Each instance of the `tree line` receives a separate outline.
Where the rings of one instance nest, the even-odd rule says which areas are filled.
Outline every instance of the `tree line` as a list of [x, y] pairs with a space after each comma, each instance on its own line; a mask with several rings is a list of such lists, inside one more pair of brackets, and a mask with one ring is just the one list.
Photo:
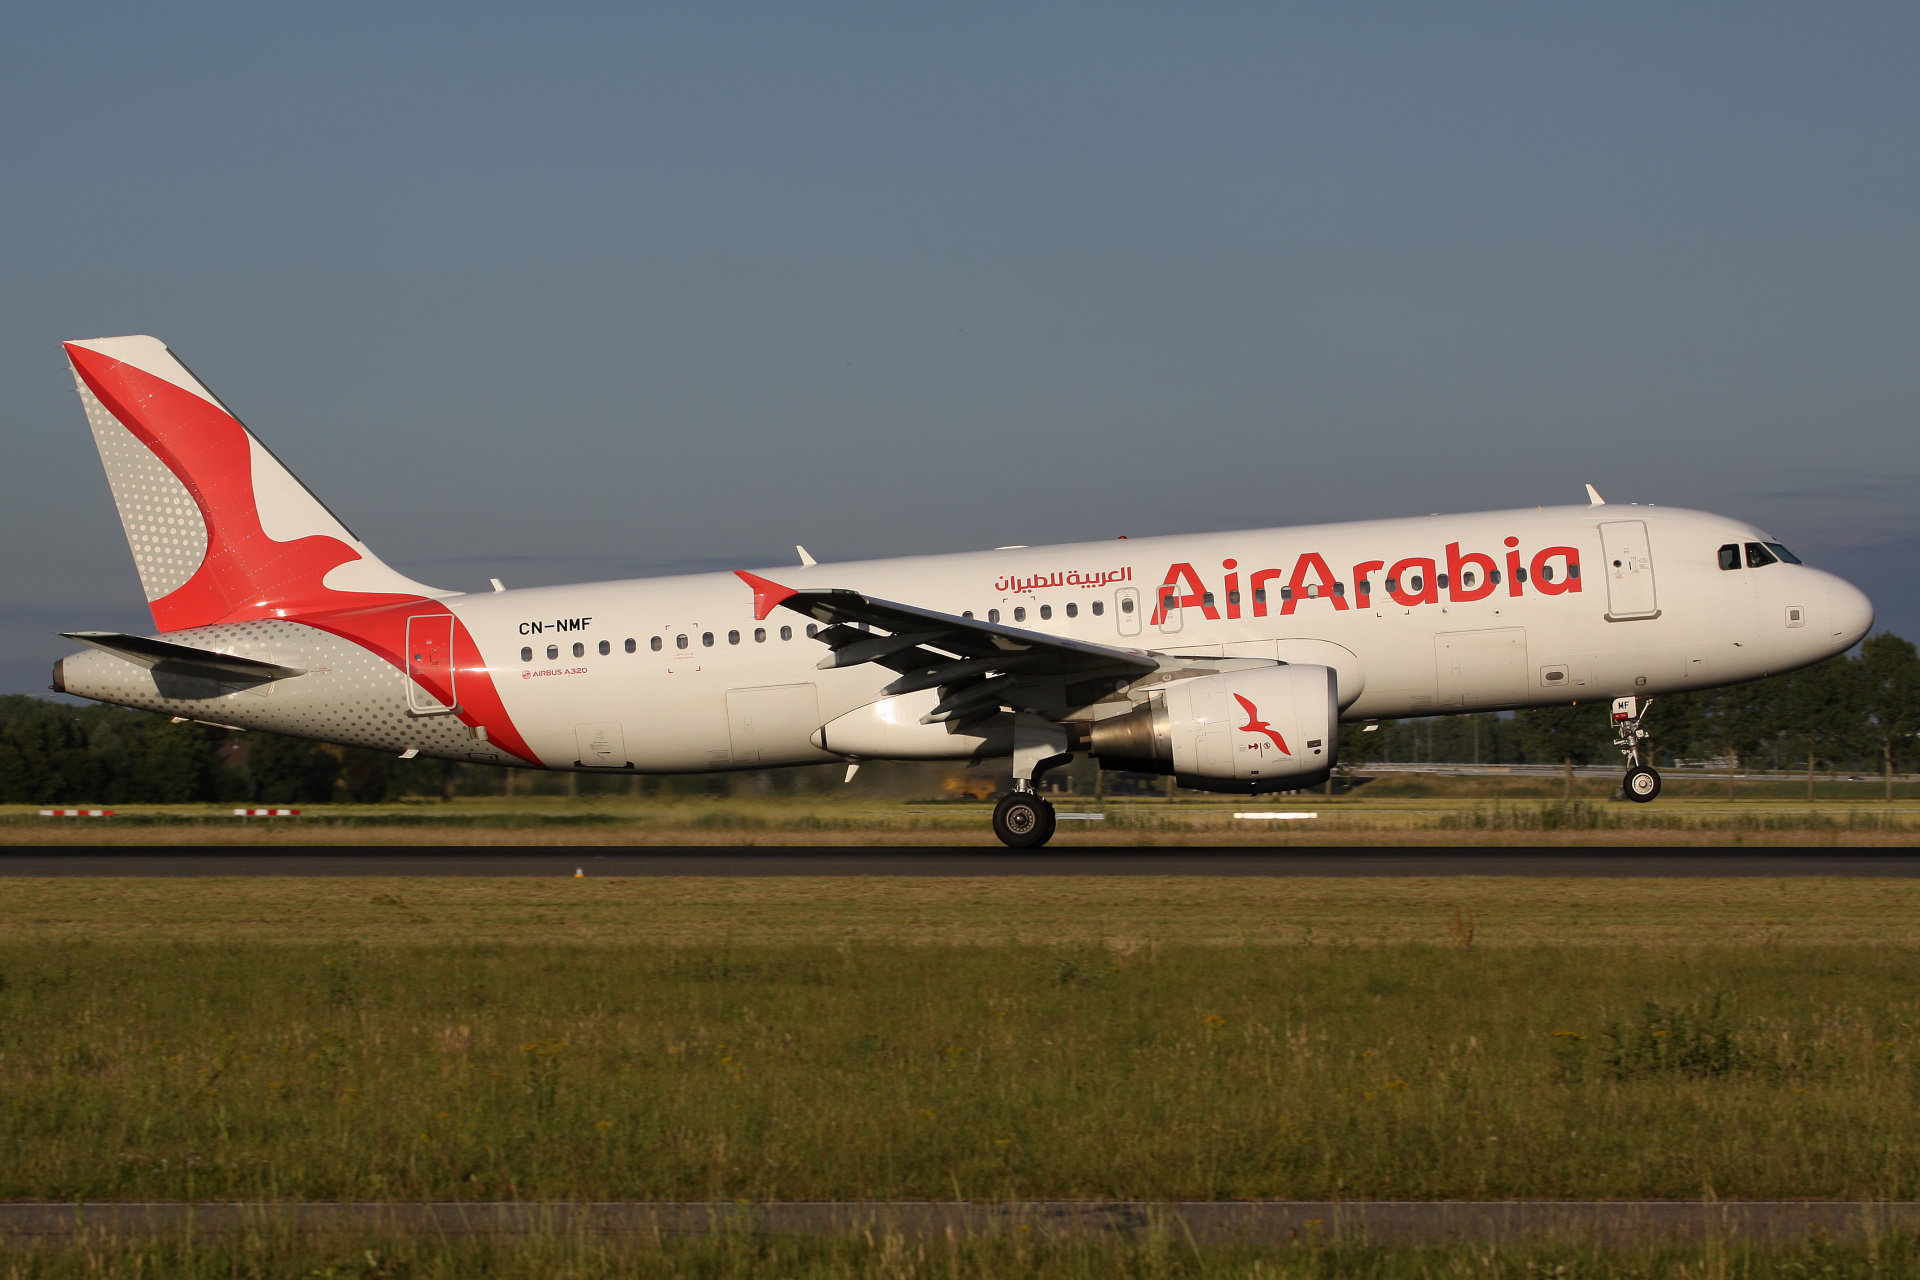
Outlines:
[[[335, 746], [267, 733], [242, 733], [113, 706], [72, 706], [26, 695], [0, 695], [0, 802], [45, 804], [377, 802], [407, 796], [441, 797], [508, 792], [507, 770], [493, 766], [423, 759], [401, 760], [386, 752]], [[1717, 761], [1740, 769], [1833, 769], [1890, 774], [1920, 765], [1920, 658], [1913, 644], [1888, 632], [1867, 639], [1858, 652], [1750, 684], [1658, 698], [1646, 725], [1652, 732], [1650, 762], [1660, 767]], [[1343, 763], [1583, 764], [1619, 760], [1607, 701], [1506, 714], [1480, 713], [1385, 723], [1373, 732], [1344, 725], [1339, 749]], [[706, 792], [731, 786], [722, 778], [640, 780], [520, 775], [521, 792], [643, 788], [647, 792]]]

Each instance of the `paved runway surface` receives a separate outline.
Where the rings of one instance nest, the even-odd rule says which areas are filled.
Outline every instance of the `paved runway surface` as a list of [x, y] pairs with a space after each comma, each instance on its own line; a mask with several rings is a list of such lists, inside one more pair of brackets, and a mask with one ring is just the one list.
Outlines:
[[1383, 1244], [1549, 1239], [1617, 1245], [1706, 1239], [1789, 1240], [1821, 1237], [1852, 1242], [1920, 1229], [1920, 1204], [1905, 1202], [1500, 1201], [1492, 1202], [1037, 1202], [983, 1204], [955, 1202], [799, 1203], [296, 1203], [0, 1204], [0, 1242], [71, 1238], [89, 1230], [115, 1237], [218, 1233], [280, 1225], [304, 1231], [383, 1231], [441, 1236], [510, 1236], [534, 1233], [687, 1236], [719, 1232], [761, 1235], [892, 1234], [924, 1240], [1023, 1230], [1042, 1237], [1133, 1237], [1156, 1229], [1203, 1243], [1252, 1242], [1285, 1243], [1303, 1238], [1337, 1237]]
[[594, 848], [423, 849], [414, 847], [357, 847], [350, 852], [195, 849], [140, 850], [87, 848], [0, 851], [0, 876], [566, 876], [580, 869], [590, 876], [1239, 876], [1434, 877], [1438, 876], [1767, 877], [1830, 875], [1885, 877], [1920, 877], [1920, 852], [1788, 849], [1776, 851], [1629, 850], [1289, 849], [1094, 850], [1027, 854], [976, 848], [653, 848], [604, 852]]

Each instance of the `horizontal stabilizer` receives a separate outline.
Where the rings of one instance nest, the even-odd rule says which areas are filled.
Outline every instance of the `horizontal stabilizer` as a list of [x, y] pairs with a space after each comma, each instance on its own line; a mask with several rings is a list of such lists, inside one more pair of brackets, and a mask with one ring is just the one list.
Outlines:
[[159, 669], [171, 674], [255, 685], [305, 674], [305, 669], [282, 666], [273, 663], [130, 634], [105, 632], [61, 633], [66, 637], [149, 669]]

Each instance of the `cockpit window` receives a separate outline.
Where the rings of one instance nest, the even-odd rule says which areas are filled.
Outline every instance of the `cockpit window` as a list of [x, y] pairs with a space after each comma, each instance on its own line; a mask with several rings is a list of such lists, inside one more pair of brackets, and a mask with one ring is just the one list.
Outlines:
[[1741, 566], [1742, 557], [1740, 544], [1721, 545], [1718, 552], [1718, 560], [1719, 568], [1724, 571], [1738, 570]]
[[1776, 543], [1765, 543], [1765, 547], [1781, 560], [1787, 563], [1796, 564], [1803, 564], [1801, 560], [1783, 545]]
[[1748, 567], [1757, 568], [1776, 563], [1776, 558], [1761, 543], [1746, 543], [1745, 547], [1746, 559]]

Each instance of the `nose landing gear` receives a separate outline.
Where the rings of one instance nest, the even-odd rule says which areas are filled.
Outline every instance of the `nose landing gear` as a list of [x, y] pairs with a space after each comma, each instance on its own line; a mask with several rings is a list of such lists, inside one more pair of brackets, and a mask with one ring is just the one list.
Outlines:
[[1623, 791], [1627, 799], [1640, 803], [1650, 802], [1660, 794], [1661, 778], [1656, 770], [1641, 761], [1641, 743], [1651, 736], [1641, 723], [1652, 705], [1652, 698], [1641, 703], [1635, 696], [1616, 698], [1613, 703], [1613, 721], [1620, 734], [1614, 742], [1627, 758], [1628, 769], [1623, 782]]

